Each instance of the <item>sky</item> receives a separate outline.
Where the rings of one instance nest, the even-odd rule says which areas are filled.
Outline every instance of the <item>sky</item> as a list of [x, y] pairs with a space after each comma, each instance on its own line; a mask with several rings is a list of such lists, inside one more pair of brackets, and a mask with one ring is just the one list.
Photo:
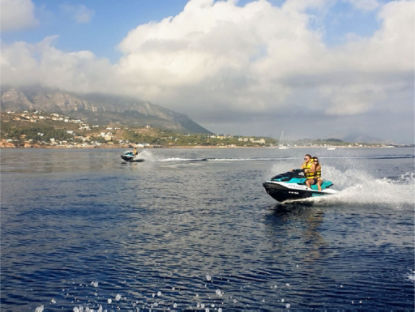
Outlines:
[[386, 142], [414, 143], [415, 1], [356, 0], [152, 0], [96, 1], [92, 0], [0, 0], [1, 28], [0, 85], [37, 85], [82, 93], [97, 92], [132, 96], [183, 113], [213, 132], [240, 135], [272, 136], [277, 139], [283, 131], [286, 139], [311, 138], [347, 138], [374, 139]]

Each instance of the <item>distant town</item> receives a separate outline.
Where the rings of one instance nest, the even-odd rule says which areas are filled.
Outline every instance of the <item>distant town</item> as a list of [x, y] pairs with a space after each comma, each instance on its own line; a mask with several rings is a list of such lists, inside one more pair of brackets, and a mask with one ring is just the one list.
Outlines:
[[1, 113], [0, 147], [5, 148], [116, 148], [138, 147], [145, 148], [170, 147], [212, 147], [221, 148], [244, 147], [277, 147], [283, 149], [291, 147], [325, 147], [332, 150], [338, 147], [398, 147], [394, 145], [355, 143], [348, 143], [337, 139], [315, 140], [301, 140], [284, 144], [272, 138], [266, 137], [254, 137], [219, 134], [205, 134], [183, 133], [154, 128], [149, 125], [139, 128], [135, 128], [113, 124], [104, 126], [95, 124], [93, 125], [79, 119], [75, 119], [59, 113], [47, 113], [39, 111], [27, 111], [19, 112], [9, 111]]
[[276, 141], [272, 138], [235, 136], [219, 134], [196, 134], [175, 132], [151, 127], [150, 125], [140, 128], [135, 128], [117, 125], [92, 125], [82, 120], [56, 113], [46, 113], [38, 111], [28, 112], [30, 111], [18, 112], [9, 111], [1, 114], [1, 126], [0, 147], [14, 147], [33, 148], [43, 147], [82, 148], [111, 147], [129, 147], [134, 146], [148, 148], [182, 146], [206, 146], [227, 147], [248, 146], [255, 147], [276, 145]]

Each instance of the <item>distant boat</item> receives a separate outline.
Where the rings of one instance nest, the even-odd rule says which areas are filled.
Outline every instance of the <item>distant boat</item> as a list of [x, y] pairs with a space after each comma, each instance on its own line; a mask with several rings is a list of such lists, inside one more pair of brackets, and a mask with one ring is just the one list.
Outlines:
[[328, 147], [327, 150], [329, 151], [336, 150], [336, 147]]
[[282, 129], [281, 134], [279, 139], [279, 143], [278, 148], [282, 150], [283, 150], [290, 148], [286, 145], [282, 144], [283, 140], [284, 132]]

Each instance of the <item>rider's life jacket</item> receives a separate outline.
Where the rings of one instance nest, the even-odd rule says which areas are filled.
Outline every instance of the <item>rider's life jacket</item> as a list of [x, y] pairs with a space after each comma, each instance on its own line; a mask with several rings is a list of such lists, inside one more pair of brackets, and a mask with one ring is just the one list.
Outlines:
[[316, 169], [316, 171], [314, 173], [314, 178], [321, 179], [321, 164], [318, 168], [320, 169]]
[[302, 169], [306, 169], [309, 171], [305, 172], [305, 175], [306, 179], [313, 179], [314, 177], [314, 172], [310, 172], [313, 162], [312, 158], [311, 160], [303, 164]]

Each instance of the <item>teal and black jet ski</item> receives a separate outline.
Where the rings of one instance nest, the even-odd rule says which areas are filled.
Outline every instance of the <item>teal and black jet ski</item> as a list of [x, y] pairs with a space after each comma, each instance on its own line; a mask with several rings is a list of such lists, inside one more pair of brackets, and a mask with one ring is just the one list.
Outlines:
[[282, 202], [289, 200], [305, 199], [305, 198], [328, 195], [337, 193], [338, 192], [329, 188], [334, 184], [330, 181], [324, 179], [321, 186], [322, 190], [320, 192], [316, 184], [312, 185], [310, 189], [306, 184], [306, 180], [304, 173], [302, 169], [295, 169], [295, 170], [276, 175], [268, 181], [264, 182], [263, 185], [267, 193], [277, 201]]

